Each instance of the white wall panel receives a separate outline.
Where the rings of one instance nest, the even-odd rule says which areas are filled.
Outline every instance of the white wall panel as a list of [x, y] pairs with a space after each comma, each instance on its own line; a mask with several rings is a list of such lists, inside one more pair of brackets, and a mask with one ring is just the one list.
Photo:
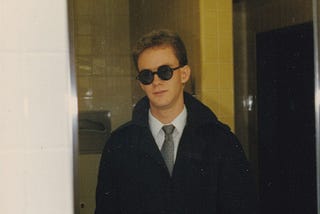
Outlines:
[[14, 0], [0, 0], [0, 98], [0, 187], [1, 191], [0, 198], [0, 213], [11, 214], [70, 214], [74, 213], [73, 192], [73, 162], [72, 117], [76, 109], [71, 92], [67, 19], [67, 0], [52, 1], [48, 0], [30, 0], [26, 1]]

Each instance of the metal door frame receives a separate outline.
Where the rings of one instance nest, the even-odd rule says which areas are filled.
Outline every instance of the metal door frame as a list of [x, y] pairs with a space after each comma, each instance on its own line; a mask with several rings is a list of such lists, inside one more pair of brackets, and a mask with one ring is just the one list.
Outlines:
[[317, 0], [313, 0], [313, 16], [314, 38], [314, 59], [315, 67], [314, 65], [315, 73], [315, 99], [315, 114], [316, 142], [316, 157], [317, 179], [317, 196], [318, 214], [320, 214], [320, 76], [319, 59], [320, 55], [319, 53], [319, 49], [320, 31], [319, 33], [320, 25], [320, 14], [319, 9], [320, 11], [320, 5]]

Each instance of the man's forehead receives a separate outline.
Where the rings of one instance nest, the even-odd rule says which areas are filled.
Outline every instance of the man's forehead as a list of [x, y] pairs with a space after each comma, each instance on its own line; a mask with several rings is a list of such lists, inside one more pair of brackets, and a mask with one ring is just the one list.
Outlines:
[[170, 46], [159, 46], [155, 47], [151, 47], [147, 49], [144, 50], [140, 55], [138, 59], [138, 67], [140, 70], [143, 69], [156, 69], [160, 66], [164, 65], [175, 66], [179, 63], [179, 61], [176, 56], [172, 47]]

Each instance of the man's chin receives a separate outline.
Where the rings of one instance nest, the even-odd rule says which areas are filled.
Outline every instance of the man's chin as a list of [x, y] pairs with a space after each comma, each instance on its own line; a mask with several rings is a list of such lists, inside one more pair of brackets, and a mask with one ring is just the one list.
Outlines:
[[169, 104], [166, 102], [152, 102], [151, 104], [152, 108], [156, 109], [157, 110], [164, 110], [169, 108]]

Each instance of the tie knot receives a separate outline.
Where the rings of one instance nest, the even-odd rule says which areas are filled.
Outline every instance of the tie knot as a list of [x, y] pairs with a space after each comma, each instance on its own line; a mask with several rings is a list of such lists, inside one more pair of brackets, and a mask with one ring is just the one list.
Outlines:
[[169, 125], [164, 125], [162, 128], [166, 135], [168, 135], [169, 133], [169, 135], [173, 133], [175, 127], [171, 124]]

